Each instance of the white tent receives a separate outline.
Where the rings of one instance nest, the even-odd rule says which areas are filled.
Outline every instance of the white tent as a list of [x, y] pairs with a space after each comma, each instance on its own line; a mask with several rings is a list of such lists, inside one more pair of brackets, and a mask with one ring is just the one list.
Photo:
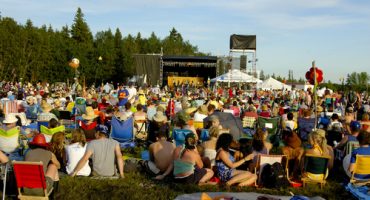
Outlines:
[[251, 83], [256, 83], [261, 82], [260, 80], [240, 71], [241, 70], [235, 69], [233, 69], [229, 71], [229, 72], [219, 76], [212, 79], [211, 78], [211, 82], [234, 82]]
[[277, 90], [281, 89], [285, 90], [286, 89], [291, 90], [291, 86], [285, 84], [271, 77], [267, 79], [260, 84], [259, 83], [258, 88], [259, 88], [263, 90]]

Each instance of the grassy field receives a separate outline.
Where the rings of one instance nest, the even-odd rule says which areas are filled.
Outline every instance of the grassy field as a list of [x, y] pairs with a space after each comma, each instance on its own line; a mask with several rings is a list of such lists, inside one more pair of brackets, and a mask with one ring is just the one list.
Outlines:
[[227, 188], [223, 186], [203, 186], [174, 184], [168, 181], [164, 181], [160, 182], [153, 180], [146, 176], [138, 173], [127, 173], [125, 179], [107, 180], [101, 180], [79, 177], [75, 178], [65, 177], [60, 182], [59, 189], [56, 195], [56, 199], [139, 199], [148, 199], [153, 200], [160, 199], [167, 200], [176, 198], [176, 196], [187, 193], [204, 192], [218, 192], [222, 191], [227, 192], [254, 192], [281, 195], [299, 194], [307, 196], [320, 196], [326, 199], [352, 199], [351, 195], [345, 191], [343, 186], [334, 181], [330, 181], [322, 190], [316, 185], [310, 185], [305, 188], [295, 188], [269, 189], [242, 187], [244, 188], [235, 187]]

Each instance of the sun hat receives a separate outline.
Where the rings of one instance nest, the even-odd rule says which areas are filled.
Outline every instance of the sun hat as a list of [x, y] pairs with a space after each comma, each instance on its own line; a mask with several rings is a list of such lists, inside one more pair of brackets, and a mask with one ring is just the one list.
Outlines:
[[198, 109], [195, 107], [192, 107], [185, 109], [185, 112], [188, 114], [190, 114], [196, 111]]
[[86, 114], [84, 114], [83, 113], [82, 118], [86, 120], [91, 120], [96, 118], [98, 116], [96, 115], [95, 114], [95, 113], [92, 107], [91, 106], [87, 106], [89, 107], [86, 107]]
[[144, 92], [141, 88], [138, 92], [138, 95], [144, 95]]
[[206, 105], [201, 105], [198, 109], [198, 111], [200, 114], [207, 115], [208, 114], [208, 110]]
[[49, 103], [45, 102], [43, 104], [42, 102], [41, 108], [43, 112], [49, 112], [53, 109], [51, 105]]
[[29, 144], [32, 145], [38, 146], [45, 147], [49, 146], [47, 142], [46, 141], [45, 136], [42, 134], [37, 134]]
[[15, 115], [11, 113], [6, 115], [4, 120], [3, 121], [4, 124], [9, 124], [17, 122], [18, 120], [15, 116]]
[[56, 107], [60, 107], [61, 105], [61, 103], [59, 99], [56, 99], [54, 102], [54, 106]]
[[323, 112], [323, 107], [321, 106], [317, 106], [316, 109], [317, 112]]
[[167, 120], [167, 118], [164, 114], [163, 112], [159, 111], [158, 110], [154, 116], [153, 115], [153, 120], [157, 122], [162, 122]]

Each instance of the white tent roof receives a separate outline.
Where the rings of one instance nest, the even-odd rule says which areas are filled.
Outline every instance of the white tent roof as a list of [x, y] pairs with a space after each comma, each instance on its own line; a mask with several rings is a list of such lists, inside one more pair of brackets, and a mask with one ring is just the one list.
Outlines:
[[291, 86], [285, 84], [271, 77], [267, 79], [260, 84], [259, 84], [258, 88], [260, 88], [264, 90], [275, 90], [284, 89], [284, 90], [286, 89], [291, 90]]
[[254, 83], [261, 82], [260, 80], [240, 71], [241, 70], [235, 69], [233, 69], [229, 71], [229, 72], [212, 79], [211, 78], [211, 82], [237, 82], [250, 83]]

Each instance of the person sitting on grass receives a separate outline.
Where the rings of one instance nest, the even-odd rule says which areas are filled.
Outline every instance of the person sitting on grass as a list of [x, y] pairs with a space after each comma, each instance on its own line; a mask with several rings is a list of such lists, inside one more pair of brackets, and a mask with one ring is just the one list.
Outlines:
[[[29, 144], [29, 146], [30, 150], [26, 153], [25, 157], [25, 161], [38, 162], [42, 161], [43, 165], [43, 168], [46, 180], [47, 190], [48, 192], [53, 186], [55, 181], [57, 186], [59, 180], [58, 169], [60, 169], [60, 164], [55, 154], [48, 150], [47, 151], [48, 144], [43, 134], [37, 134]], [[40, 189], [25, 189], [25, 193], [27, 194], [42, 195], [44, 194], [42, 190]]]
[[53, 135], [49, 144], [48, 150], [50, 150], [55, 155], [61, 166], [59, 170], [60, 171], [65, 173], [65, 162], [66, 164], [65, 149], [64, 147], [65, 143], [65, 139], [64, 132], [58, 132], [54, 134]]
[[209, 140], [202, 143], [202, 146], [204, 150], [204, 157], [208, 157], [211, 163], [211, 167], [213, 167], [215, 164], [215, 158], [217, 153], [216, 150], [216, 146], [217, 138], [219, 134], [220, 131], [218, 127], [212, 126], [209, 130]]
[[92, 176], [97, 176], [110, 177], [116, 175], [115, 161], [115, 157], [118, 164], [119, 173], [121, 178], [124, 178], [124, 165], [122, 157], [121, 150], [120, 146], [118, 142], [110, 138], [108, 138], [109, 136], [108, 128], [103, 125], [98, 125], [96, 129], [97, 129], [95, 136], [97, 139], [92, 141], [87, 145], [87, 149], [84, 155], [78, 163], [74, 170], [72, 171], [71, 176], [73, 177], [77, 175], [79, 171], [83, 168], [88, 161], [90, 157], [92, 158], [93, 168]]
[[149, 146], [149, 152], [150, 160], [148, 161], [148, 165], [149, 169], [152, 173], [156, 175], [155, 179], [159, 180], [163, 179], [171, 173], [173, 168], [173, 161], [172, 156], [174, 151], [176, 147], [173, 143], [167, 141], [167, 136], [166, 127], [164, 126], [160, 128], [161, 129], [157, 132], [156, 137], [157, 141]]
[[[349, 167], [349, 171], [352, 172], [354, 171], [356, 160], [356, 155], [370, 155], [370, 133], [362, 130], [357, 137], [358, 141], [359, 141], [360, 147], [352, 151], [350, 163]], [[357, 178], [366, 179], [370, 178], [370, 174], [364, 174], [366, 175], [361, 174], [361, 175], [358, 174], [354, 176]]]
[[299, 168], [300, 160], [304, 153], [304, 149], [301, 147], [302, 143], [301, 140], [296, 132], [288, 128], [283, 130], [282, 134], [285, 145], [282, 149], [282, 153], [287, 156], [288, 160], [294, 160], [293, 177], [297, 178]]
[[242, 159], [234, 163], [234, 158], [229, 152], [230, 145], [233, 140], [232, 134], [225, 133], [220, 135], [217, 141], [216, 146], [217, 152], [216, 159], [217, 174], [221, 181], [221, 182], [226, 183], [226, 185], [230, 186], [234, 184], [238, 184], [238, 186], [249, 186], [254, 184], [258, 176], [247, 171], [239, 170], [234, 169], [241, 165], [245, 162], [253, 159], [255, 155], [251, 154], [247, 155]]
[[174, 164], [173, 162], [174, 168], [173, 173], [175, 178], [175, 182], [180, 183], [195, 184], [202, 185], [207, 183], [213, 176], [214, 172], [210, 169], [203, 168], [203, 163], [201, 158], [197, 150], [196, 145], [196, 136], [192, 133], [188, 133], [185, 138], [185, 145], [177, 147], [174, 151], [173, 156]]
[[346, 146], [347, 142], [349, 142], [354, 141], [354, 142], [358, 141], [357, 138], [357, 137], [359, 133], [361, 128], [361, 124], [357, 121], [351, 121], [349, 125], [350, 129], [350, 133], [349, 135], [345, 135], [339, 143], [335, 148], [338, 149], [342, 149]]
[[[86, 139], [83, 130], [79, 129], [73, 131], [72, 135], [71, 144], [66, 146], [65, 148], [66, 156], [66, 170], [67, 174], [71, 174], [79, 161], [83, 156], [85, 154], [87, 145], [86, 144]], [[91, 168], [87, 162], [86, 163], [82, 168], [77, 174], [79, 176], [89, 176], [91, 172]]]
[[330, 158], [329, 161], [328, 167], [330, 170], [333, 166], [334, 158], [334, 153], [332, 148], [328, 145], [327, 146], [327, 141], [325, 137], [325, 131], [322, 129], [318, 129], [315, 131], [311, 132], [308, 136], [308, 141], [311, 146], [311, 148], [305, 150], [305, 154], [310, 154], [320, 156], [327, 156]]

